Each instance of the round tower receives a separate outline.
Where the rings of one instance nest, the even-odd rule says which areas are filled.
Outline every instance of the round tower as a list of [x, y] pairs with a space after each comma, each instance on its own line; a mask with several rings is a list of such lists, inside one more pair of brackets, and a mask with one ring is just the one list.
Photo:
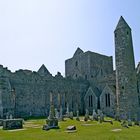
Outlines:
[[133, 48], [132, 37], [131, 33], [131, 29], [122, 16], [121, 16], [116, 28], [114, 32], [115, 40], [115, 53], [116, 71], [116, 86], [117, 104], [117, 110], [121, 119], [129, 119], [129, 118], [133, 119], [137, 119], [138, 109], [138, 97], [136, 80], [136, 76], [135, 65]]

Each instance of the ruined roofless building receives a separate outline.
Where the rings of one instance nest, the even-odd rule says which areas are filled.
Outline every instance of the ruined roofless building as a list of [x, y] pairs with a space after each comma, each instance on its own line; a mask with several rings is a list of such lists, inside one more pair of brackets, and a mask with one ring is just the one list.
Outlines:
[[131, 118], [134, 119], [138, 118], [140, 93], [140, 63], [136, 69], [135, 68], [134, 55], [132, 41], [131, 30], [125, 20], [121, 17], [116, 28], [114, 32], [115, 37], [115, 52], [116, 70], [113, 70], [113, 60], [112, 56], [108, 56], [89, 51], [85, 52], [79, 48], [77, 49], [72, 58], [65, 61], [65, 71], [66, 75], [64, 78], [59, 71], [55, 77], [49, 72], [45, 65], [42, 65], [37, 72], [33, 72], [29, 70], [19, 70], [13, 73], [9, 70], [0, 65], [0, 118], [6, 118], [11, 114], [15, 117], [47, 116], [48, 116], [50, 107], [50, 93], [51, 93], [54, 106], [59, 112], [61, 105], [64, 115], [68, 109], [70, 111], [73, 111], [75, 116], [78, 109], [80, 114], [84, 114], [86, 109], [88, 109], [90, 114], [92, 114], [93, 110], [102, 110], [102, 112], [108, 116], [114, 117], [117, 113], [121, 119]]

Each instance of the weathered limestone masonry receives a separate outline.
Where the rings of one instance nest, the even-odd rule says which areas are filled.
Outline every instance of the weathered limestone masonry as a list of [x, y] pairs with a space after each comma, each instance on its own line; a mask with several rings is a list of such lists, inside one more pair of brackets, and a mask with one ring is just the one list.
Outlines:
[[50, 93], [52, 93], [53, 102], [54, 106], [58, 111], [62, 110], [65, 115], [67, 110], [75, 115], [78, 110], [79, 114], [84, 114], [86, 109], [90, 115], [93, 113], [93, 110], [97, 111], [99, 108], [105, 114], [114, 117], [117, 113], [122, 119], [129, 118], [137, 119], [139, 110], [140, 100], [140, 63], [136, 70], [135, 67], [131, 32], [130, 28], [123, 18], [121, 17], [115, 31], [115, 45], [116, 67], [116, 72], [113, 68], [113, 61], [112, 56], [107, 56], [93, 52], [89, 51], [85, 52], [79, 48], [77, 49], [72, 58], [65, 61], [65, 71], [66, 75], [64, 78], [59, 71], [54, 77], [43, 64], [36, 73], [29, 70], [19, 70], [13, 73], [9, 70], [1, 65], [0, 68], [0, 118], [9, 118], [11, 115], [15, 117], [47, 116], [49, 115], [50, 105]]
[[[69, 107], [70, 111], [74, 111], [76, 113], [78, 107], [81, 114], [84, 110], [83, 108], [83, 104], [80, 102], [84, 100], [83, 99], [82, 95], [86, 92], [88, 86], [88, 82], [84, 81], [80, 81], [69, 79], [63, 78], [59, 72], [55, 77], [51, 76], [52, 75], [46, 71], [48, 71], [44, 65], [42, 65], [38, 72], [34, 72], [27, 70], [20, 70], [13, 73], [2, 66], [0, 68], [0, 112], [1, 118], [10, 116], [11, 113], [14, 117], [14, 115], [17, 117], [40, 116], [45, 116], [49, 114], [49, 108], [50, 104], [49, 97], [50, 92], [52, 92], [53, 99], [55, 108], [58, 108], [58, 94], [61, 94], [61, 102], [63, 109], [63, 111], [66, 111], [67, 104], [69, 104]], [[41, 74], [40, 76], [40, 72], [41, 70]], [[43, 73], [44, 70], [44, 75]]]
[[72, 58], [65, 61], [65, 65], [66, 77], [69, 77], [74, 79], [81, 78], [87, 80], [97, 81], [94, 79], [100, 79], [105, 76], [113, 73], [113, 63], [112, 56], [109, 57], [107, 56], [92, 52], [88, 51], [87, 52], [83, 52], [80, 48], [78, 48], [75, 53], [73, 57]]
[[131, 29], [126, 22], [123, 17], [121, 17], [115, 30], [115, 44], [116, 70], [116, 85], [117, 103], [117, 110], [121, 118], [125, 119], [137, 119], [139, 103], [138, 105], [138, 98], [137, 83], [135, 67], [134, 57], [132, 40]]
[[[68, 78], [77, 79], [81, 79], [89, 81], [89, 87], [84, 96], [84, 108], [89, 110], [90, 115], [93, 111], [93, 109], [97, 110], [100, 109], [106, 114], [110, 116], [114, 116], [115, 112], [115, 106], [114, 108], [115, 102], [115, 91], [113, 86], [115, 86], [115, 76], [113, 70], [113, 63], [112, 56], [107, 56], [99, 54], [94, 52], [90, 52], [90, 51], [85, 52], [79, 48], [78, 48], [74, 54], [73, 57], [65, 61], [65, 65], [66, 77]], [[107, 89], [106, 86], [109, 86]], [[108, 99], [105, 97], [108, 96]], [[114, 99], [110, 101], [110, 99]]]

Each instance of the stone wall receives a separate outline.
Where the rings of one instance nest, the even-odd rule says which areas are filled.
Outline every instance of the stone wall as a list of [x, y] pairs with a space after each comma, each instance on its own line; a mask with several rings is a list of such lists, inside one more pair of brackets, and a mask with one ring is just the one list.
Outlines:
[[5, 114], [5, 118], [7, 113], [8, 114], [12, 114], [16, 116], [17, 117], [40, 116], [47, 116], [49, 112], [50, 100], [50, 93], [52, 93], [54, 102], [55, 108], [59, 109], [60, 106], [58, 102], [58, 94], [62, 95], [61, 96], [61, 104], [63, 108], [63, 113], [65, 113], [66, 109], [66, 105], [69, 104], [70, 111], [74, 111], [75, 114], [78, 108], [81, 114], [84, 110], [84, 107], [82, 103], [84, 99], [84, 95], [88, 87], [88, 82], [80, 80], [75, 80], [63, 78], [60, 73], [54, 77], [40, 76], [39, 73], [30, 71], [28, 70], [20, 70], [13, 73], [7, 76], [9, 77], [4, 77], [0, 79], [0, 89], [2, 97], [1, 99], [2, 103], [1, 108]]
[[86, 80], [90, 80], [95, 81], [93, 80], [102, 78], [107, 75], [113, 73], [113, 62], [112, 57], [110, 57], [96, 53], [88, 51], [86, 52], [81, 51], [81, 53], [76, 53], [78, 50], [79, 52], [79, 48], [78, 48], [75, 54], [72, 58], [65, 61], [65, 65], [66, 77], [70, 77], [74, 79], [81, 78]]
[[98, 96], [96, 96], [97, 92], [96, 94], [97, 91], [94, 91], [98, 89], [95, 89], [95, 86], [94, 88], [90, 87], [88, 88], [90, 89], [88, 89], [84, 98], [84, 103], [85, 109], [88, 109], [89, 113], [92, 114], [93, 110], [97, 110], [98, 100]]
[[103, 112], [105, 114], [108, 116], [114, 117], [115, 115], [116, 107], [115, 109], [116, 105], [116, 97], [115, 93], [116, 95], [115, 91], [116, 92], [114, 87], [112, 86], [110, 86], [106, 85], [103, 90], [100, 96], [100, 108]]

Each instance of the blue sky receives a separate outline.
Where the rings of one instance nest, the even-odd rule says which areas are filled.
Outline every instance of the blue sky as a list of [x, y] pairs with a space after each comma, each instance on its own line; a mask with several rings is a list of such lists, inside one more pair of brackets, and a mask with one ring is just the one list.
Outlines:
[[0, 0], [0, 64], [1, 64], [13, 71], [20, 69], [29, 69], [35, 71], [37, 71], [42, 64], [45, 64], [49, 71], [54, 75], [59, 71], [64, 75], [65, 71], [64, 63], [66, 59], [72, 57], [77, 47], [79, 47], [85, 51], [89, 50], [92, 51], [111, 56], [112, 54], [114, 59], [114, 37], [113, 33], [118, 21], [120, 16], [122, 15], [128, 23], [132, 29], [134, 50], [135, 54], [136, 66], [140, 58], [140, 38], [140, 21], [139, 8], [140, 2], [137, 0], [71, 0]]

